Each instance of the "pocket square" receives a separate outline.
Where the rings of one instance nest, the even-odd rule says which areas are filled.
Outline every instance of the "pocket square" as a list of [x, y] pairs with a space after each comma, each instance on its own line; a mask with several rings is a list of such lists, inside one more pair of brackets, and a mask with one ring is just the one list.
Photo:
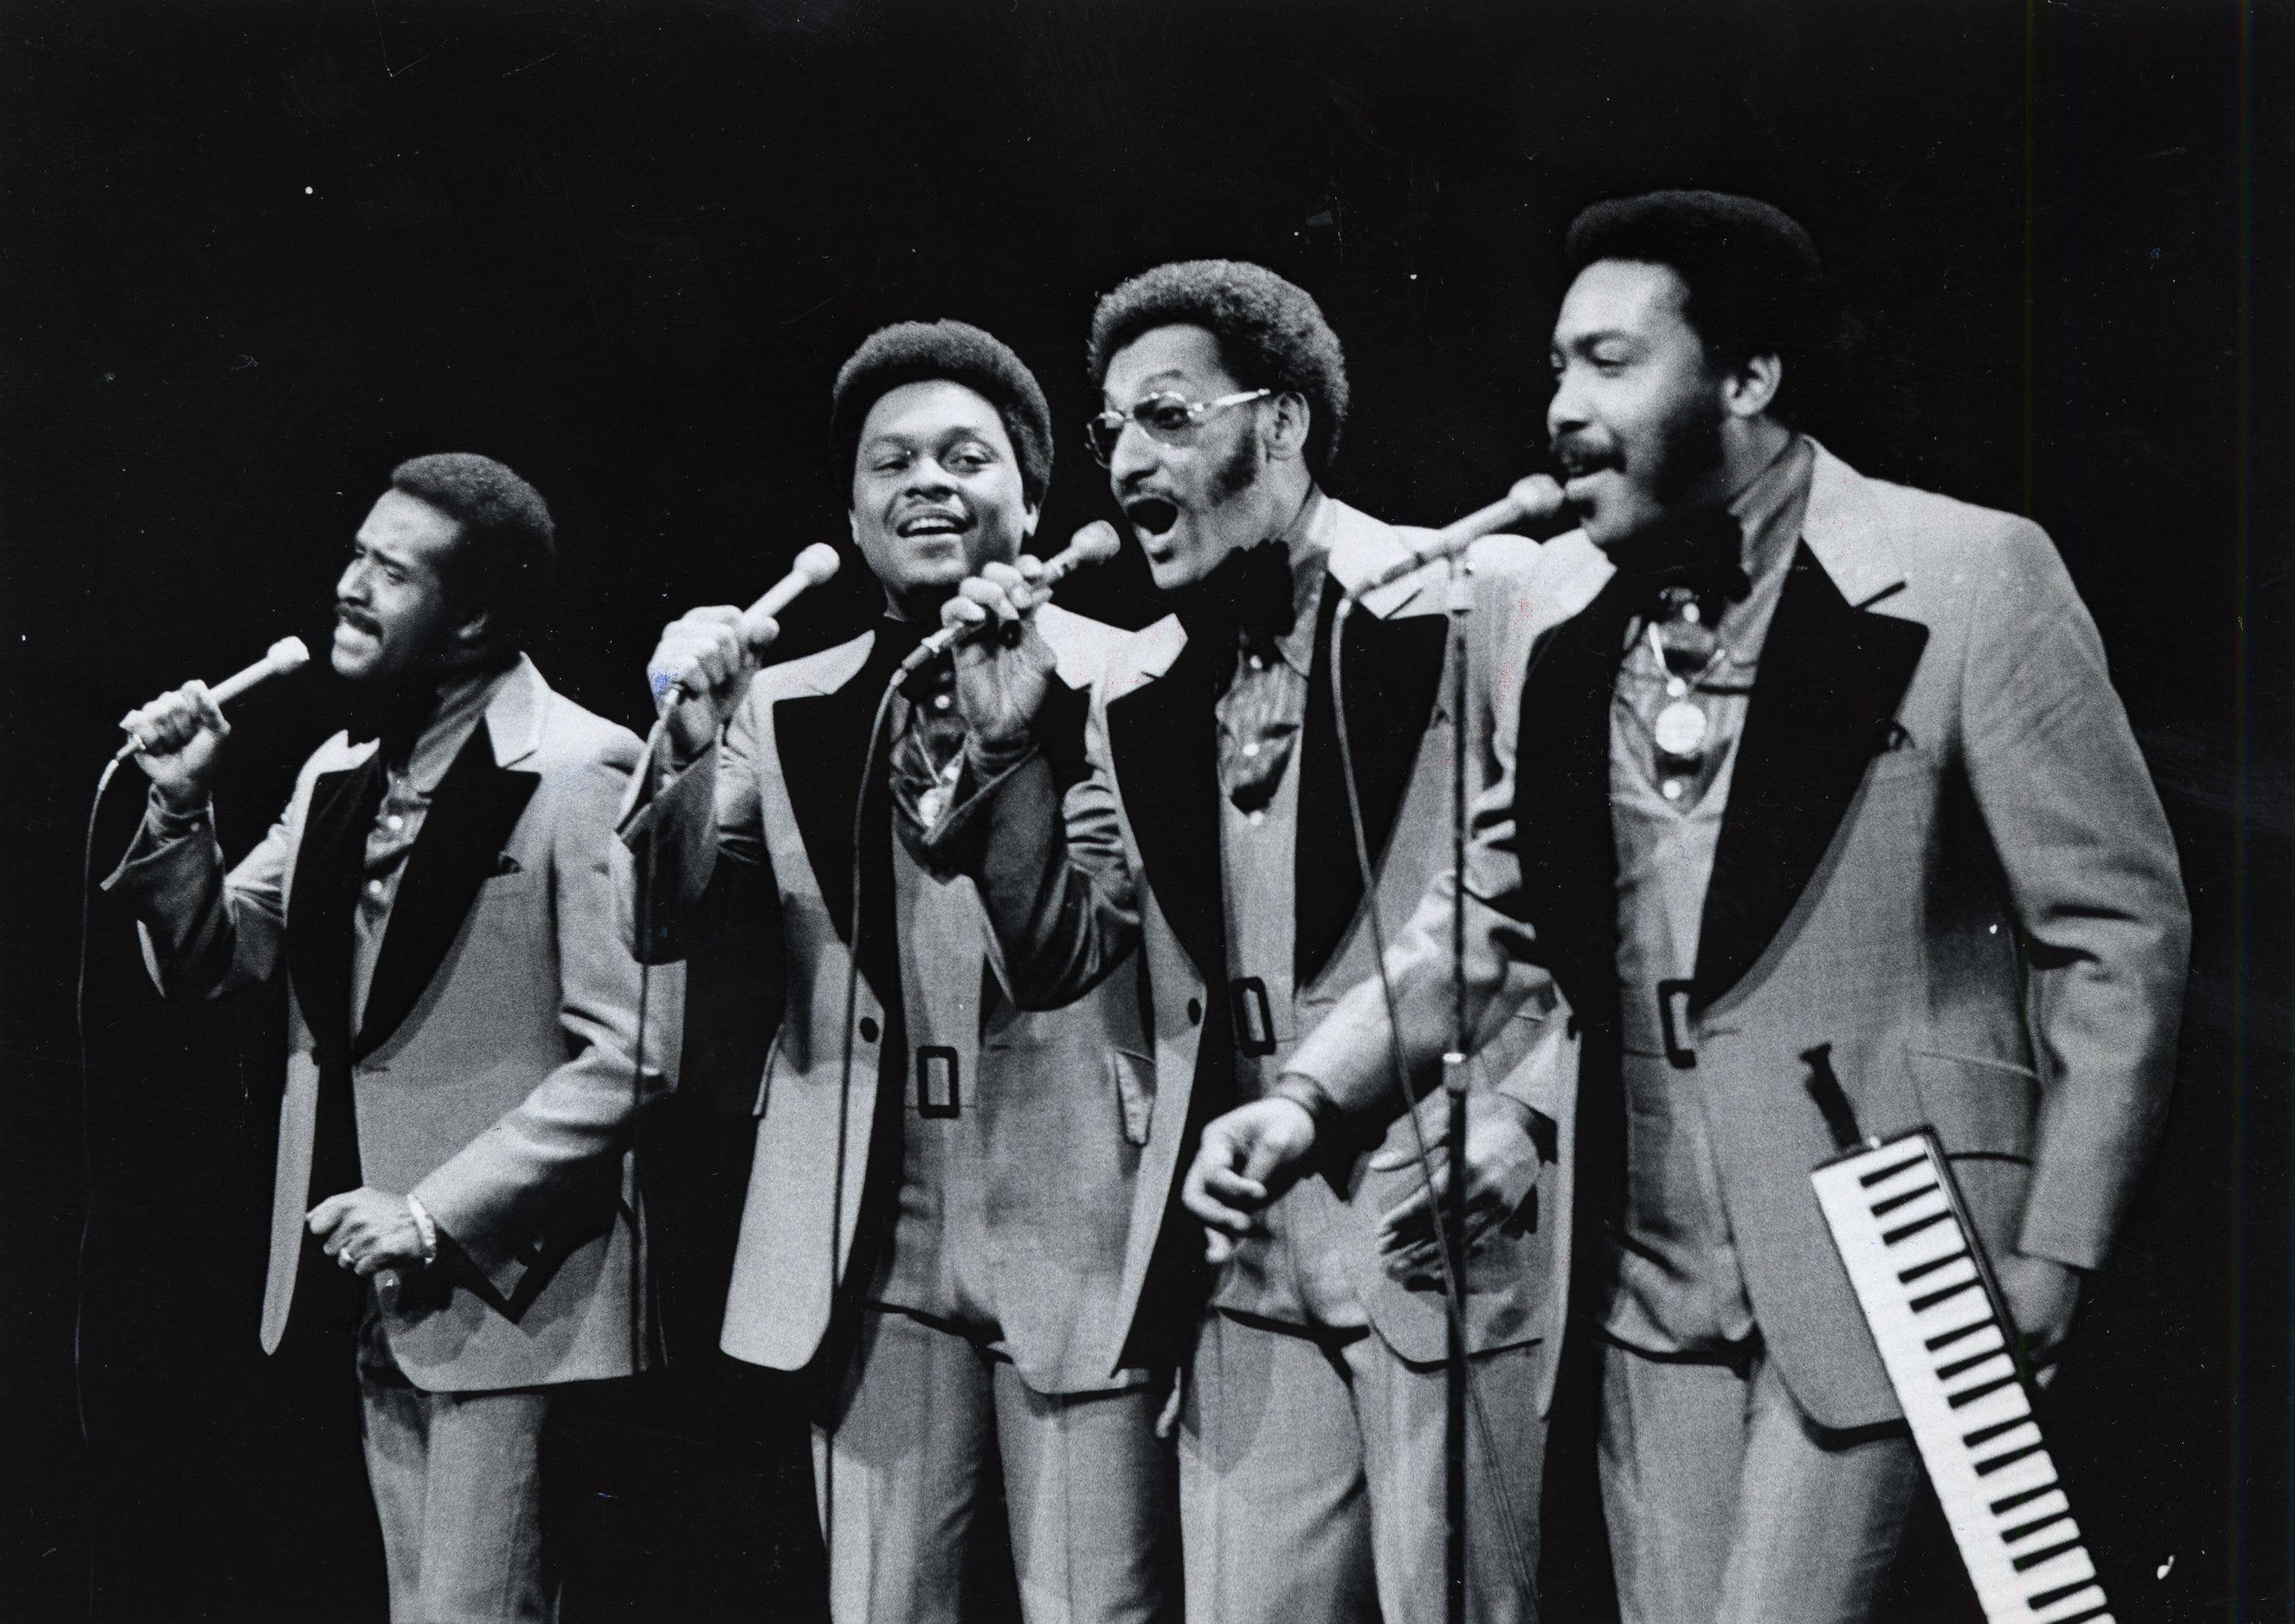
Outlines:
[[497, 853], [489, 870], [488, 877], [495, 877], [514, 875], [523, 872], [521, 864], [507, 852]]

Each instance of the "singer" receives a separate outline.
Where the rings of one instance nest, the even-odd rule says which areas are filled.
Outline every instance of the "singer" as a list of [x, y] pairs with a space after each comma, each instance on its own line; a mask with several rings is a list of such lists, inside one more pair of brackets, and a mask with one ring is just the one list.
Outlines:
[[[1123, 641], [1092, 695], [1089, 783], [1061, 807], [1063, 767], [1030, 724], [1055, 688], [1035, 637], [968, 644], [959, 686], [976, 788], [943, 832], [950, 857], [978, 875], [1009, 967], [1032, 1001], [1058, 1003], [1143, 943], [1156, 1047], [1147, 1219], [1131, 1236], [1131, 1277], [1180, 1283], [1198, 1272], [1201, 1236], [1165, 1209], [1200, 1123], [1273, 1086], [1300, 1034], [1375, 962], [1338, 755], [1328, 635], [1340, 599], [1432, 538], [1360, 514], [1322, 491], [1346, 419], [1347, 381], [1340, 343], [1308, 293], [1257, 265], [1201, 260], [1158, 266], [1116, 288], [1095, 311], [1087, 355], [1105, 408], [1089, 425], [1094, 449], [1173, 615]], [[1412, 1253], [1428, 1221], [1414, 1137], [1406, 1122], [1341, 1155], [1279, 1203], [1212, 1282], [1209, 1311], [1163, 1328], [1189, 1360], [1179, 1449], [1188, 1617], [1206, 1624], [1443, 1616], [1445, 1316], [1438, 1283]], [[1565, 1034], [1548, 985], [1524, 968], [1513, 1018], [1486, 1050], [1472, 1098], [1471, 1172], [1482, 1236], [1467, 1275], [1468, 1348], [1496, 1451], [1470, 1440], [1474, 1617], [1505, 1621], [1533, 1616], [1515, 1567], [1534, 1572], [1550, 1336], [1559, 1308], [1552, 1224], [1540, 1221], [1540, 1164], [1554, 1159]], [[1399, 920], [1449, 853], [1452, 752], [1469, 751], [1476, 784], [1490, 752], [1489, 717], [1447, 714], [1445, 567], [1433, 564], [1368, 597], [1344, 633], [1346, 714], [1381, 903]], [[1534, 543], [1493, 536], [1474, 550], [1472, 651], [1478, 692], [1533, 593]], [[1040, 618], [1022, 572], [997, 565], [967, 585], [951, 620]], [[1106, 848], [1076, 812], [1094, 802], [1118, 808], [1121, 846]], [[1425, 1119], [1438, 1144], [1445, 1120], [1438, 1098]]]
[[[290, 1041], [261, 1342], [273, 1352], [290, 1331], [355, 1342], [367, 1466], [381, 1527], [395, 1624], [545, 1620], [556, 1612], [543, 1559], [537, 1449], [551, 1392], [559, 1384], [630, 1375], [642, 1360], [632, 1297], [637, 1244], [625, 1188], [636, 1021], [637, 967], [615, 938], [608, 858], [614, 812], [641, 753], [632, 735], [552, 693], [519, 644], [553, 570], [554, 526], [541, 495], [506, 468], [482, 456], [445, 453], [403, 463], [360, 528], [338, 586], [331, 665], [351, 687], [353, 715], [304, 765], [287, 809], [252, 853], [225, 875], [207, 789], [229, 728], [201, 683], [166, 695], [126, 719], [152, 788], [143, 825], [106, 888], [135, 912], [151, 975], [166, 996], [207, 996], [284, 974], [290, 991]], [[649, 1068], [671, 1065], [670, 1031], [648, 1035]], [[677, 987], [655, 987], [655, 1008], [675, 1010]]]
[[[2099, 1266], [2164, 1116], [2188, 949], [2188, 918], [2171, 837], [2085, 611], [2050, 541], [2029, 522], [1860, 476], [1795, 427], [1793, 392], [1825, 351], [1823, 273], [1809, 235], [1770, 205], [1709, 192], [1662, 192], [1595, 205], [1569, 229], [1548, 427], [1584, 534], [1549, 543], [1584, 555], [1568, 618], [1525, 636], [1499, 740], [1505, 773], [1479, 806], [1466, 880], [1470, 1004], [1484, 1022], [1503, 1013], [1524, 958], [1551, 967], [1584, 1030], [1578, 1143], [1587, 1331], [1599, 1337], [1601, 1489], [1625, 1619], [1659, 1624], [1853, 1621], [1869, 1615], [1919, 1481], [1919, 1464], [1807, 1177], [1834, 1145], [1806, 1081], [1825, 1059], [1871, 1133], [1931, 1123], [1955, 1160], [2018, 1326], [2044, 1361], [2064, 1338], [2085, 1274]], [[1388, 1011], [1377, 984], [1357, 987], [1293, 1057], [1281, 1114], [1213, 1127], [1188, 1195], [1207, 1222], [1234, 1227], [1258, 1198], [1236, 1169], [1278, 1187], [1319, 1138], [1386, 1120]], [[1433, 893], [1395, 951], [1402, 1045], [1427, 1070], [1449, 1030], [1450, 891]]]
[[[725, 1352], [758, 1366], [824, 1375], [814, 1457], [834, 1616], [842, 1624], [958, 1620], [976, 1510], [986, 1473], [1000, 1458], [1022, 1608], [1030, 1624], [1111, 1624], [1161, 1618], [1171, 1455], [1156, 1425], [1168, 1387], [1132, 1349], [1139, 1283], [1124, 1273], [1141, 1163], [1158, 1108], [1137, 990], [1128, 966], [1062, 1011], [1038, 1013], [1008, 983], [971, 881], [933, 865], [927, 842], [962, 774], [966, 737], [945, 657], [901, 674], [960, 581], [989, 564], [1009, 565], [1035, 527], [1052, 467], [1051, 430], [1041, 387], [1015, 354], [976, 327], [941, 322], [894, 325], [872, 335], [843, 366], [832, 393], [829, 438], [855, 543], [884, 590], [886, 617], [852, 641], [762, 672], [732, 608], [695, 609], [666, 629], [651, 670], [702, 675], [666, 720], [662, 749], [633, 791], [617, 857], [632, 935], [656, 961], [703, 958], [728, 927], [768, 939], [767, 1002], [779, 1024], [764, 1078], [748, 1077], [737, 1119], [756, 1147], [721, 1337]], [[1082, 692], [1120, 634], [1074, 614], [1044, 610], [1040, 636], [1057, 673], [1038, 735], [1068, 782], [1082, 778]], [[878, 747], [870, 755], [872, 717], [896, 681]], [[768, 917], [727, 921], [745, 897]]]

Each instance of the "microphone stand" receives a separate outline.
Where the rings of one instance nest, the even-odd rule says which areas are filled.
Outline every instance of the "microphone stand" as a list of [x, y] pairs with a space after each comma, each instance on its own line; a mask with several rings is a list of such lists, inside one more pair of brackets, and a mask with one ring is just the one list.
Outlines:
[[1468, 1035], [1465, 970], [1468, 719], [1467, 624], [1472, 605], [1472, 585], [1463, 553], [1450, 559], [1448, 603], [1452, 731], [1452, 1024], [1450, 1042], [1442, 1059], [1447, 1107], [1448, 1224], [1442, 1239], [1450, 1253], [1450, 1271], [1459, 1301], [1446, 1318], [1446, 1615], [1449, 1624], [1466, 1624], [1467, 1611], [1466, 1546], [1466, 1443], [1468, 1376], [1466, 1332], [1467, 1072]]

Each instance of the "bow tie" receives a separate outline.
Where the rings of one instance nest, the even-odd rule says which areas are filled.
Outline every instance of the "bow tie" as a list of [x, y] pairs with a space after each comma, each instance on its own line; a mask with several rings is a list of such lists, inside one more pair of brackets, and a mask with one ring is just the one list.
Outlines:
[[375, 759], [388, 768], [404, 768], [420, 737], [438, 709], [438, 696], [429, 684], [385, 681], [362, 685], [353, 690], [344, 721], [349, 741], [355, 744], [372, 739], [379, 742]]
[[1638, 602], [1650, 602], [1671, 589], [1703, 601], [1743, 600], [1752, 587], [1742, 560], [1743, 539], [1738, 521], [1723, 509], [1703, 509], [1613, 544], [1607, 554], [1626, 589]]
[[1281, 539], [1232, 551], [1207, 576], [1168, 594], [1191, 642], [1200, 642], [1212, 655], [1217, 689], [1223, 693], [1233, 673], [1232, 650], [1273, 659], [1279, 640], [1295, 629], [1296, 606], [1289, 550]]

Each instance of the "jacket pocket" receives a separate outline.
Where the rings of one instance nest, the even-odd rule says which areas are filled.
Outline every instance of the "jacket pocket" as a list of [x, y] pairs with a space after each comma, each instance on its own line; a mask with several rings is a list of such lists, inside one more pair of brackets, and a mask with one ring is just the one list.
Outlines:
[[1910, 1049], [1907, 1057], [1921, 1111], [1942, 1143], [1964, 1204], [1988, 1251], [1996, 1261], [2013, 1252], [2030, 1176], [2030, 1161], [2038, 1090], [2038, 1078], [2029, 1068], [2011, 1062], [1932, 1050]]
[[1126, 1140], [1133, 1146], [1145, 1146], [1149, 1140], [1156, 1095], [1156, 1073], [1153, 1057], [1112, 1048], [1105, 1050], [1107, 1069], [1119, 1106], [1120, 1125]]
[[2037, 1074], [2028, 1067], [2013, 1062], [1915, 1048], [1907, 1052], [1915, 1092], [1923, 1115], [1951, 1156], [1998, 1158], [2029, 1163], [2038, 1089]]

